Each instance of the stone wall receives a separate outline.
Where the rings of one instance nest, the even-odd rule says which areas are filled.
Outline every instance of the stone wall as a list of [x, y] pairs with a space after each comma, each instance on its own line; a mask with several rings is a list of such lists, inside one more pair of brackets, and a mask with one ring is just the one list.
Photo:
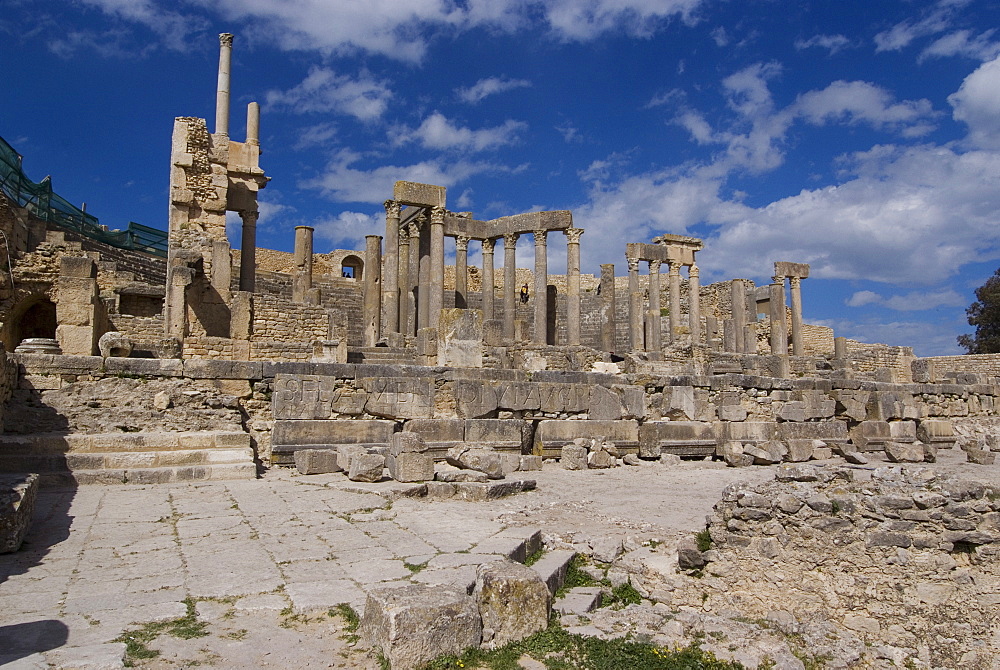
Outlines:
[[258, 294], [253, 297], [253, 311], [254, 315], [252, 341], [263, 341], [296, 342], [310, 344], [315, 340], [324, 340], [329, 338], [329, 318], [325, 309], [318, 306], [294, 303], [271, 295]]
[[892, 381], [907, 382], [912, 381], [911, 364], [915, 357], [911, 347], [892, 346], [883, 344], [870, 344], [847, 339], [847, 347], [851, 369], [856, 372], [867, 373], [875, 373], [880, 370], [889, 370], [893, 376]]
[[918, 361], [932, 363], [938, 374], [954, 372], [985, 374], [991, 377], [1000, 377], [1000, 354], [981, 354], [977, 355], [945, 356], [926, 357], [922, 358]]

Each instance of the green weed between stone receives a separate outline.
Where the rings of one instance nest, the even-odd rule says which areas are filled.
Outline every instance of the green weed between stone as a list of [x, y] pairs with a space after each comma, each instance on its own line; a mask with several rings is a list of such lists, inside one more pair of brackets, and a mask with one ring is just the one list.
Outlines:
[[524, 565], [531, 566], [538, 562], [544, 553], [544, 548], [540, 548], [530, 555], [525, 558]]
[[348, 604], [342, 603], [330, 609], [328, 612], [329, 617], [338, 616], [344, 619], [345, 623], [344, 629], [345, 631], [344, 640], [351, 644], [355, 643], [361, 638], [357, 633], [360, 623], [360, 618], [356, 611]]
[[126, 658], [125, 665], [131, 668], [136, 660], [144, 660], [154, 658], [160, 655], [160, 651], [151, 648], [147, 645], [164, 633], [180, 638], [187, 639], [202, 637], [208, 635], [206, 622], [198, 620], [195, 610], [195, 601], [189, 598], [184, 600], [187, 610], [185, 616], [170, 621], [160, 622], [149, 622], [134, 630], [127, 630], [114, 641], [126, 643]]
[[492, 670], [521, 670], [517, 660], [525, 654], [543, 663], [548, 670], [746, 670], [743, 665], [734, 661], [724, 661], [695, 645], [682, 648], [669, 649], [624, 638], [606, 640], [569, 633], [557, 626], [551, 627], [519, 642], [514, 642], [492, 651], [469, 649], [460, 656], [444, 656], [425, 665], [422, 670], [453, 670], [457, 668], [488, 668]]
[[695, 535], [698, 551], [703, 552], [710, 550], [712, 546], [712, 541], [710, 531], [706, 528]]

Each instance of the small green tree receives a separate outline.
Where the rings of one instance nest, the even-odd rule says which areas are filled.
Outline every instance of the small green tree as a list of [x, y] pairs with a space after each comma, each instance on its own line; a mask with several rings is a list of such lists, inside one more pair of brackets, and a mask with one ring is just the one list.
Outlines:
[[962, 335], [957, 338], [958, 344], [966, 349], [968, 354], [1000, 353], [1000, 268], [983, 285], [975, 290], [977, 301], [972, 303], [966, 310], [969, 324], [976, 327], [975, 335]]

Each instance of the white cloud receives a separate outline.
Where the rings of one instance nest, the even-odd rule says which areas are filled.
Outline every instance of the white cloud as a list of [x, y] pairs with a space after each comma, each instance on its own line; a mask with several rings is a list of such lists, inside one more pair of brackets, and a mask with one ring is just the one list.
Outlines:
[[385, 226], [384, 214], [349, 211], [344, 211], [335, 216], [326, 217], [310, 223], [314, 230], [317, 237], [330, 242], [334, 248], [355, 249], [363, 249], [365, 245], [365, 235], [384, 234]]
[[982, 65], [965, 78], [959, 90], [947, 99], [954, 109], [953, 118], [963, 122], [969, 127], [969, 142], [973, 145], [981, 148], [1000, 149], [1000, 57]]
[[162, 9], [155, 0], [81, 0], [84, 4], [97, 8], [109, 15], [118, 19], [142, 25], [159, 35], [164, 44], [169, 48], [180, 51], [187, 50], [189, 46], [187, 38], [190, 34], [206, 29], [210, 23], [204, 18]]
[[950, 307], [957, 307], [965, 305], [967, 299], [949, 287], [933, 291], [925, 292], [917, 291], [902, 295], [897, 295], [886, 297], [871, 291], [860, 291], [855, 293], [844, 303], [848, 306], [857, 307], [873, 304], [888, 308], [897, 311], [923, 311], [945, 306]]
[[889, 92], [870, 83], [858, 81], [836, 81], [823, 90], [807, 92], [799, 97], [791, 110], [815, 125], [824, 125], [831, 122], [854, 124], [865, 122], [878, 129], [898, 129], [907, 137], [923, 135], [934, 129], [928, 121], [936, 115], [930, 101], [926, 99], [895, 102]]
[[285, 91], [273, 90], [266, 92], [265, 103], [272, 108], [285, 109], [298, 113], [337, 112], [353, 116], [364, 122], [379, 118], [385, 111], [392, 96], [387, 82], [377, 80], [368, 72], [362, 71], [357, 79], [344, 75], [339, 75], [329, 68], [312, 67], [304, 80], [294, 87]]
[[503, 167], [481, 162], [428, 160], [409, 165], [384, 165], [368, 170], [353, 167], [363, 158], [359, 154], [344, 150], [335, 155], [323, 174], [299, 183], [302, 188], [318, 190], [324, 196], [339, 202], [359, 202], [379, 204], [392, 194], [394, 181], [405, 180], [451, 187], [475, 174], [506, 171]]
[[567, 40], [585, 41], [593, 39], [603, 33], [615, 31], [638, 37], [649, 37], [669, 19], [676, 17], [688, 23], [695, 21], [694, 11], [702, 4], [702, 0], [546, 0], [542, 2], [507, 0], [511, 4], [521, 5], [528, 14], [534, 11], [542, 10], [549, 27], [558, 35]]
[[918, 21], [907, 20], [897, 24], [888, 30], [879, 33], [875, 35], [876, 52], [891, 51], [897, 51], [906, 47], [914, 40], [947, 30], [950, 26], [950, 13], [947, 8], [947, 3], [939, 3], [940, 8], [933, 11], [926, 17]]
[[322, 123], [315, 125], [306, 127], [301, 129], [296, 142], [294, 148], [298, 150], [316, 146], [324, 146], [337, 136], [337, 125], [330, 123]]
[[515, 143], [518, 139], [518, 134], [527, 128], [527, 124], [519, 121], [509, 120], [497, 127], [475, 130], [455, 125], [443, 115], [435, 111], [415, 129], [405, 128], [396, 128], [391, 134], [394, 143], [398, 145], [415, 142], [427, 149], [481, 151]]
[[820, 322], [811, 320], [807, 316], [806, 322], [833, 328], [836, 335], [867, 343], [881, 343], [896, 346], [905, 346], [912, 347], [916, 356], [947, 355], [954, 355], [966, 353], [957, 345], [956, 338], [962, 330], [962, 324], [950, 320], [937, 322], [909, 321], [856, 321], [841, 319]]
[[978, 35], [973, 35], [972, 30], [961, 30], [946, 35], [936, 40], [921, 53], [921, 59], [936, 57], [962, 56], [984, 61], [990, 60], [1000, 54], [1000, 43], [991, 39], [996, 31], [992, 29]]
[[832, 56], [850, 46], [850, 40], [843, 35], [838, 34], [836, 35], [816, 35], [806, 40], [799, 39], [795, 41], [794, 45], [797, 50], [803, 50], [811, 48], [820, 48], [828, 50]]
[[502, 92], [519, 88], [528, 87], [532, 85], [530, 81], [522, 79], [509, 79], [505, 77], [491, 77], [482, 79], [472, 86], [467, 88], [460, 88], [456, 90], [457, 97], [463, 102], [470, 104], [476, 104], [486, 97]]

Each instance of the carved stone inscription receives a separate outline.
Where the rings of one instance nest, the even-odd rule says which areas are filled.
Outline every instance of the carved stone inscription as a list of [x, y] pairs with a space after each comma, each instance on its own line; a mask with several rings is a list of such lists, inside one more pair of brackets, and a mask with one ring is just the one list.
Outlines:
[[329, 376], [277, 374], [275, 378], [272, 402], [274, 419], [326, 419], [336, 415], [358, 415], [364, 411], [366, 396], [364, 392], [346, 385], [344, 381]]
[[488, 383], [477, 381], [459, 380], [456, 384], [456, 393], [459, 415], [464, 418], [490, 418], [496, 410], [558, 412], [584, 412], [589, 409], [590, 389], [587, 385], [576, 384], [513, 382]]
[[372, 377], [361, 380], [368, 397], [364, 407], [365, 411], [372, 415], [398, 419], [413, 419], [432, 418], [434, 407], [434, 380], [430, 378], [411, 378], [407, 377], [389, 378]]

